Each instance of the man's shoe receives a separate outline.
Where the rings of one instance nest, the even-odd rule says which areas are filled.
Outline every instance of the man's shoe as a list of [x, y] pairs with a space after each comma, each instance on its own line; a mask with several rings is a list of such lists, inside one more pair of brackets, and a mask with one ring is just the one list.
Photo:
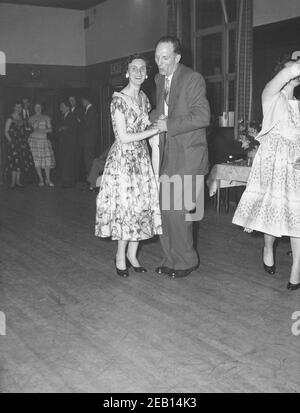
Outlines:
[[173, 279], [176, 278], [182, 278], [188, 276], [190, 273], [198, 268], [198, 265], [184, 270], [173, 270], [170, 274], [169, 272], [169, 277]]
[[165, 275], [169, 275], [173, 270], [174, 272], [174, 270], [166, 266], [160, 266], [156, 268], [155, 267], [155, 272], [160, 275], [164, 274]]

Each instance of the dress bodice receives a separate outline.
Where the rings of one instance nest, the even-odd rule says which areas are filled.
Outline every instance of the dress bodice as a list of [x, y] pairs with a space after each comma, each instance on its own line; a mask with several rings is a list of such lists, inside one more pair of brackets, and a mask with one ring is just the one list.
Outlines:
[[50, 127], [50, 118], [47, 116], [41, 115], [43, 116], [32, 116], [30, 119], [30, 123], [33, 128], [33, 133], [32, 131], [31, 137], [40, 138], [46, 138], [47, 134], [46, 130]]
[[274, 133], [278, 133], [286, 138], [291, 139], [300, 139], [300, 118], [299, 101], [295, 99], [288, 99], [287, 102], [287, 111], [286, 115], [282, 117], [278, 123], [275, 126], [273, 130]]
[[[121, 92], [115, 92], [113, 95], [111, 105], [111, 115], [113, 128], [116, 140], [120, 142], [118, 135], [115, 118], [116, 109], [117, 110], [124, 114], [126, 126], [126, 133], [136, 133], [143, 132], [150, 123], [148, 114], [151, 108], [149, 101], [147, 97], [144, 92], [140, 91], [140, 105], [133, 101], [131, 97]], [[132, 144], [137, 144], [137, 142], [133, 142]]]
[[23, 123], [22, 119], [17, 120], [12, 117], [10, 117], [11, 121], [9, 129], [9, 135], [14, 138], [19, 137], [22, 135], [23, 131]]

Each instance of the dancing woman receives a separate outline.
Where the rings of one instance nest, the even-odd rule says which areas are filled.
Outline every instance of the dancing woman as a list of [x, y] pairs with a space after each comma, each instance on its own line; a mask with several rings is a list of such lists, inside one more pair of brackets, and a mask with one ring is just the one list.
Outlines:
[[300, 142], [300, 119], [299, 102], [294, 96], [294, 88], [300, 84], [300, 61], [296, 59], [300, 52], [296, 52], [280, 63], [272, 80], [266, 85], [262, 94], [263, 116], [262, 130], [256, 138], [260, 143], [250, 174], [246, 189], [243, 194], [233, 218], [233, 223], [245, 227], [245, 231], [250, 232], [254, 230], [264, 232], [264, 247], [262, 253], [264, 270], [270, 274], [274, 274], [276, 270], [274, 258], [274, 242], [276, 237], [289, 236], [291, 243], [293, 262], [287, 289], [294, 290], [300, 288]]
[[126, 77], [129, 81], [127, 86], [120, 92], [114, 92], [111, 103], [111, 115], [115, 140], [108, 154], [97, 199], [96, 226], [95, 235], [101, 237], [109, 237], [118, 241], [118, 245], [115, 262], [117, 274], [124, 277], [129, 275], [128, 268], [132, 267], [136, 272], [147, 272], [146, 268], [140, 265], [137, 256], [139, 242], [162, 232], [157, 183], [153, 171], [147, 145], [146, 139], [155, 135], [160, 131], [156, 128], [147, 129], [150, 124], [148, 114], [150, 110], [150, 103], [144, 92], [139, 89], [147, 76], [147, 64], [145, 58], [139, 55], [133, 55], [128, 59], [126, 67]]

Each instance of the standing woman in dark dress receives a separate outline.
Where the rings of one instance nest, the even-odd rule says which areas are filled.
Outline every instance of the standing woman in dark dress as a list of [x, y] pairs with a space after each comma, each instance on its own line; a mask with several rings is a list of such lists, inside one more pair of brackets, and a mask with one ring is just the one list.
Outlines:
[[76, 177], [77, 135], [77, 121], [71, 110], [69, 102], [65, 101], [60, 103], [60, 110], [62, 114], [62, 118], [58, 129], [59, 135], [59, 166], [61, 177], [61, 183], [63, 187], [69, 187], [74, 186], [76, 181]]
[[22, 187], [21, 180], [21, 173], [28, 173], [33, 163], [24, 132], [24, 125], [22, 117], [22, 104], [18, 102], [14, 105], [12, 114], [8, 118], [5, 125], [6, 151], [7, 155], [6, 172], [11, 174], [11, 181], [10, 186], [11, 188], [18, 187]]

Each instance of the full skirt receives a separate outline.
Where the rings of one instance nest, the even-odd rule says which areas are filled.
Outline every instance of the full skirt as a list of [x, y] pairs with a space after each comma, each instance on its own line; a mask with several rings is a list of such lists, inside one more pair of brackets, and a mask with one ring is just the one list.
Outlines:
[[159, 205], [158, 188], [154, 175], [146, 142], [144, 141], [127, 144], [123, 144], [119, 141], [115, 141], [108, 155], [97, 199], [97, 206], [95, 235], [101, 237], [110, 237], [114, 240], [138, 241], [150, 238], [157, 234], [162, 234], [161, 217]]
[[30, 137], [28, 141], [30, 147], [34, 162], [35, 167], [36, 167], [47, 168], [45, 167], [54, 168], [55, 166], [55, 159], [54, 154], [51, 143], [47, 138], [40, 138]]
[[268, 133], [263, 139], [255, 157], [246, 188], [242, 196], [233, 218], [233, 223], [245, 227], [245, 231], [250, 232], [254, 230], [278, 237], [285, 236], [300, 237], [300, 170], [294, 169], [293, 164], [300, 155], [300, 137], [293, 139], [288, 139], [277, 134]]

